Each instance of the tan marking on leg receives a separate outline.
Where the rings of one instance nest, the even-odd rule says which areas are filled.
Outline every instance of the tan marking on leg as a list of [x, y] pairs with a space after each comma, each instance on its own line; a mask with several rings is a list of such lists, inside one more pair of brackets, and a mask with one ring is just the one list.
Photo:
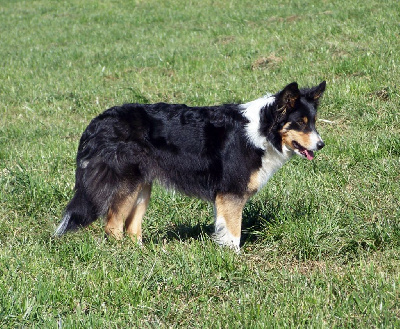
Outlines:
[[110, 209], [109, 210], [107, 216], [105, 230], [106, 234], [112, 236], [117, 240], [121, 240], [123, 236], [123, 222], [119, 216]]
[[251, 195], [255, 194], [258, 190], [260, 188], [259, 175], [259, 170], [257, 170], [252, 173], [249, 180], [247, 188], [248, 188], [248, 193]]
[[144, 185], [138, 194], [137, 199], [131, 212], [128, 216], [125, 223], [126, 232], [130, 236], [133, 241], [141, 242], [142, 236], [142, 220], [148, 206], [150, 198], [151, 192], [151, 184], [147, 184], [149, 185]]
[[134, 192], [128, 195], [124, 194], [116, 197], [116, 198], [109, 209], [106, 220], [105, 232], [110, 235], [114, 236], [118, 240], [122, 239], [123, 235], [123, 231], [125, 222], [128, 217], [132, 212], [136, 202], [141, 186], [139, 186]]
[[240, 239], [241, 234], [242, 214], [243, 209], [247, 201], [247, 197], [245, 196], [241, 197], [229, 194], [218, 194], [215, 201], [216, 213], [216, 218], [224, 218], [228, 232], [234, 237]]

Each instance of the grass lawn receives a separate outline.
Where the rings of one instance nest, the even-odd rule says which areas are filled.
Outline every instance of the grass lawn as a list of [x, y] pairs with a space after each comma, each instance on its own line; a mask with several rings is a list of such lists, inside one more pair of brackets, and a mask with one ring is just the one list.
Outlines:
[[[400, 327], [400, 6], [400, 1], [277, 1], [222, 0], [208, 1], [77, 1], [12, 1], [0, 0], [0, 327], [59, 328], [168, 328], [173, 327], [230, 328], [303, 327], [322, 328], [381, 328]], [[101, 219], [84, 230], [54, 240], [52, 234], [73, 191], [76, 150], [81, 133], [92, 118], [109, 107], [128, 102], [170, 102], [200, 105], [250, 101], [268, 92], [276, 92], [292, 81], [298, 81], [299, 86], [314, 85], [327, 79], [327, 90], [320, 106], [318, 129], [327, 146], [310, 162], [295, 158], [280, 170], [260, 193], [251, 199], [244, 211], [244, 235], [242, 253], [238, 255], [213, 243], [209, 236], [213, 220], [212, 205], [169, 192], [156, 185], [144, 223], [144, 247], [140, 248], [127, 239], [120, 242], [105, 239]]]

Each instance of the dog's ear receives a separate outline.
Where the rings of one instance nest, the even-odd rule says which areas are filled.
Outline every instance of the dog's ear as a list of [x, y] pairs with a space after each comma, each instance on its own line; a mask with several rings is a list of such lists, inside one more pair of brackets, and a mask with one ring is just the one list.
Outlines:
[[323, 94], [326, 88], [326, 81], [323, 81], [322, 83], [317, 86], [316, 86], [312, 88], [311, 89], [309, 94], [311, 99], [315, 101], [318, 101], [319, 99]]
[[277, 98], [278, 110], [281, 111], [285, 111], [288, 109], [294, 108], [296, 101], [299, 99], [300, 95], [300, 90], [299, 90], [297, 82], [293, 82], [288, 85], [278, 94]]

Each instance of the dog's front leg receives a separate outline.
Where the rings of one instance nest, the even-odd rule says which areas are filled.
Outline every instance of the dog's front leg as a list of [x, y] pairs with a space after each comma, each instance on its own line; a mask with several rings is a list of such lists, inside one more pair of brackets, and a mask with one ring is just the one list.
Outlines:
[[213, 235], [213, 239], [220, 245], [229, 247], [238, 252], [240, 248], [241, 227], [242, 221], [242, 211], [247, 200], [247, 196], [239, 196], [231, 194], [217, 194], [214, 205], [215, 219], [215, 232]]

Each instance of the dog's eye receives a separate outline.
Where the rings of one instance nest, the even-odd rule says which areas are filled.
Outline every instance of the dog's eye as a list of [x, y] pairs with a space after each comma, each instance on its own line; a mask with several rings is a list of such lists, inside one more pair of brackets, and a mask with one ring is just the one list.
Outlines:
[[308, 123], [308, 118], [306, 117], [304, 117], [300, 119], [296, 122], [301, 128], [305, 128], [306, 127]]
[[298, 120], [300, 121], [297, 121], [297, 123], [300, 127], [304, 128], [306, 126], [306, 122], [302, 120]]

